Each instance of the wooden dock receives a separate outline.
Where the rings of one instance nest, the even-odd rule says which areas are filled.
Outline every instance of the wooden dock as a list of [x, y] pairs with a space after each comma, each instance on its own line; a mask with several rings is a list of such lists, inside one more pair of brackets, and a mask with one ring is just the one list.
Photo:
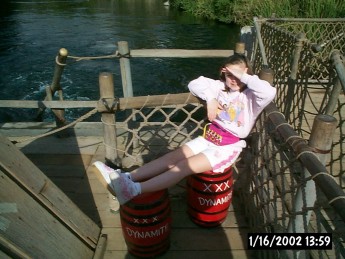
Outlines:
[[[75, 134], [64, 138], [59, 138], [52, 136], [15, 144], [18, 148], [90, 218], [101, 227], [101, 233], [107, 235], [106, 246], [103, 258], [135, 258], [128, 253], [122, 231], [119, 213], [119, 205], [117, 201], [101, 184], [89, 166], [95, 161], [104, 161], [105, 151], [102, 134], [99, 134], [102, 129], [98, 123], [81, 123], [75, 127]], [[226, 220], [220, 227], [212, 228], [203, 228], [194, 224], [187, 215], [186, 185], [184, 180], [169, 190], [172, 210], [172, 225], [170, 249], [158, 258], [196, 258], [200, 259], [207, 258], [254, 258], [246, 248], [247, 242], [248, 225], [244, 217], [243, 207], [235, 194]], [[10, 140], [18, 140], [18, 136], [25, 137], [26, 133], [18, 126], [14, 127], [8, 124], [1, 128], [0, 133], [7, 135]], [[32, 125], [30, 132], [36, 131]], [[36, 133], [42, 130], [41, 126]]]

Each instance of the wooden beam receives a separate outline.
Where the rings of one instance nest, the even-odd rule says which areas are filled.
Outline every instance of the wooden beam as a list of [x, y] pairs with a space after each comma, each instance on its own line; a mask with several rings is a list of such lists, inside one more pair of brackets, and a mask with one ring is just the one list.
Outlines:
[[[153, 95], [154, 96], [142, 96], [123, 98], [119, 98], [119, 107], [121, 110], [130, 109], [136, 109], [146, 107], [154, 107], [160, 105], [162, 106], [167, 105], [184, 104], [195, 103], [199, 103], [199, 101], [196, 97], [189, 93], [181, 93], [179, 94]], [[96, 108], [97, 106], [99, 112], [103, 112], [108, 111], [102, 101], [45, 101], [23, 100], [0, 100], [0, 108], [40, 108], [44, 107], [53, 109], [54, 108], [59, 108], [63, 109], [70, 108]], [[112, 100], [107, 99], [108, 106]]]
[[33, 108], [31, 109], [40, 108], [48, 108], [52, 109], [55, 108], [63, 108], [61, 109], [70, 108], [93, 108], [97, 107], [98, 101], [65, 101], [67, 100], [61, 101], [47, 101], [25, 100], [0, 100], [0, 107], [3, 108]]
[[195, 103], [199, 103], [199, 101], [196, 97], [189, 93], [183, 93], [179, 94], [156, 95], [152, 96], [142, 96], [127, 98], [120, 98], [120, 107], [119, 105], [120, 110], [131, 109], [139, 109], [145, 107], [152, 107], [169, 105], [184, 104]]
[[177, 49], [132, 49], [134, 50], [130, 50], [130, 56], [133, 57], [157, 57], [164, 58], [162, 57], [173, 58], [213, 58], [217, 57], [221, 58], [224, 57], [228, 57], [234, 53], [234, 51], [232, 50], [197, 50]]

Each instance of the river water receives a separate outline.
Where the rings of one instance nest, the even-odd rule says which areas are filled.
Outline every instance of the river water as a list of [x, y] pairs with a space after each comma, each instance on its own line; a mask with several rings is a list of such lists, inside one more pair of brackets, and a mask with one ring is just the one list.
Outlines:
[[[162, 0], [40, 0], [33, 1], [15, 0], [2, 0], [0, 4], [0, 95], [2, 100], [43, 100], [46, 86], [51, 84], [53, 75], [56, 55], [61, 47], [66, 48], [70, 56], [83, 56], [94, 57], [114, 54], [117, 49], [117, 41], [127, 41], [131, 49], [149, 48], [198, 49], [234, 49], [235, 44], [239, 39], [240, 27], [207, 21], [193, 17], [183, 12], [164, 5]], [[221, 59], [139, 58], [131, 60], [134, 96], [186, 92], [188, 82], [200, 75], [216, 78]], [[62, 78], [61, 83], [65, 100], [97, 100], [99, 96], [98, 74], [102, 72], [110, 72], [114, 75], [115, 95], [123, 97], [118, 58], [83, 61], [68, 60]], [[19, 121], [29, 121], [34, 119], [36, 110], [6, 109], [0, 108], [0, 122]], [[76, 110], [65, 112], [70, 120], [79, 116]], [[47, 115], [44, 120], [52, 120], [51, 116]]]

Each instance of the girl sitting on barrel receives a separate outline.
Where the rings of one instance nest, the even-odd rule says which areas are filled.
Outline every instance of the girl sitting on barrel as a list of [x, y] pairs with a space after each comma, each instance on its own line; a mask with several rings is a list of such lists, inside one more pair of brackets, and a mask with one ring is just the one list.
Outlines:
[[220, 173], [231, 166], [239, 156], [246, 143], [243, 139], [248, 136], [257, 118], [262, 111], [275, 97], [277, 90], [267, 82], [252, 74], [248, 60], [244, 55], [234, 54], [228, 58], [220, 70], [220, 79], [216, 80], [202, 76], [190, 82], [188, 87], [192, 94], [207, 102], [207, 115], [210, 123], [205, 130], [204, 136], [200, 136], [186, 143], [177, 149], [168, 153], [161, 157], [146, 164], [131, 172], [122, 173], [119, 169], [115, 170], [98, 161], [94, 163], [99, 172], [99, 176], [110, 192], [116, 196], [120, 204], [124, 204], [136, 196], [142, 193], [152, 192], [168, 188], [176, 184], [185, 177], [211, 170], [216, 173]]

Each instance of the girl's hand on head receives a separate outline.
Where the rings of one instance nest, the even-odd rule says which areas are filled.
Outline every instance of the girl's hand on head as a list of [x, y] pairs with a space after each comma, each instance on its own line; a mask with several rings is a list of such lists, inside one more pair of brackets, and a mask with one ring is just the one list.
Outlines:
[[215, 99], [213, 99], [207, 102], [207, 115], [210, 122], [211, 120], [211, 122], [215, 119], [217, 115], [218, 107], [220, 106], [217, 100]]
[[239, 79], [241, 79], [242, 76], [247, 72], [248, 68], [243, 69], [231, 67], [231, 68], [226, 67], [222, 69], [222, 73], [224, 71], [226, 73], [230, 73], [234, 76]]

